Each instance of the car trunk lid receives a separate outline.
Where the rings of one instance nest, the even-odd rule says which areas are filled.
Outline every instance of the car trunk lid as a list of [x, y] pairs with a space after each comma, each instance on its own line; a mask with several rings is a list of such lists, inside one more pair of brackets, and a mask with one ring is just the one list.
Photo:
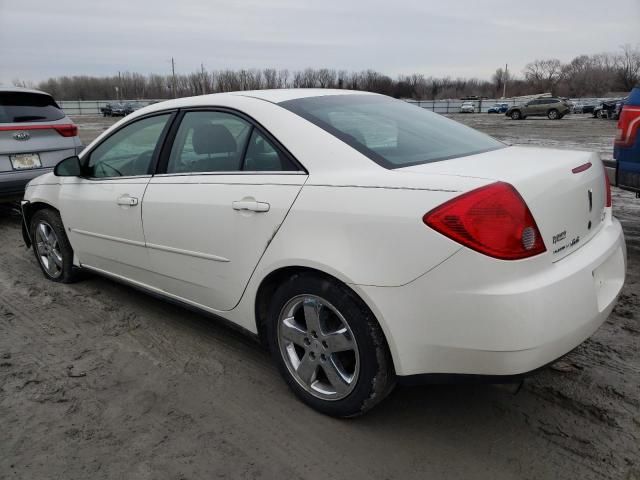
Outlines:
[[476, 155], [402, 168], [397, 171], [434, 175], [446, 175], [507, 182], [514, 186], [526, 202], [536, 221], [552, 261], [557, 261], [583, 246], [599, 231], [606, 212], [606, 188], [604, 168], [597, 154], [589, 152], [520, 147], [510, 147]]

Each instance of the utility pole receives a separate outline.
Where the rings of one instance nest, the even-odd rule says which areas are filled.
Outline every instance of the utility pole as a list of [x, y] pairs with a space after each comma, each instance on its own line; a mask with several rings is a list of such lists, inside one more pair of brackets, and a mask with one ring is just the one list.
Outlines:
[[172, 58], [171, 56], [172, 74], [172, 84], [173, 94], [173, 98], [176, 98], [176, 83], [175, 68], [175, 64], [173, 56]]
[[202, 89], [202, 93], [205, 94], [207, 93], [205, 72], [203, 63], [201, 63], [201, 73]]
[[503, 98], [506, 98], [506, 88], [508, 76], [508, 64], [505, 64], [505, 68], [503, 76]]
[[120, 101], [120, 93], [122, 90], [122, 84], [121, 73], [122, 72], [118, 71], [118, 88], [116, 88], [116, 90], [118, 93], [117, 98], [118, 96], [117, 100]]

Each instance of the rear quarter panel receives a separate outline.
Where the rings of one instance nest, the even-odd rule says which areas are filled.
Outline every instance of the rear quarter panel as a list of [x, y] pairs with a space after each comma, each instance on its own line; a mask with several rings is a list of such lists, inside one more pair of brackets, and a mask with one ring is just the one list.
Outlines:
[[458, 194], [457, 192], [387, 188], [327, 186], [321, 185], [305, 185], [279, 232], [273, 240], [258, 267], [257, 277], [262, 278], [272, 271], [282, 267], [296, 265], [315, 268], [335, 276], [347, 283], [383, 286], [398, 286], [410, 282], [460, 249], [458, 245], [427, 227], [422, 221], [423, 215], [434, 207]]

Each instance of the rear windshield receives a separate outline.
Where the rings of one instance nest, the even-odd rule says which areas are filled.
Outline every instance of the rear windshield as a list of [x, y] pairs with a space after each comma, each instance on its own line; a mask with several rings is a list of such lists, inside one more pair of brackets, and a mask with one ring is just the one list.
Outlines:
[[306, 119], [335, 136], [383, 167], [391, 169], [439, 161], [451, 158], [471, 155], [504, 147], [504, 144], [486, 135], [447, 118], [406, 102], [379, 95], [329, 95], [325, 96], [296, 99], [279, 103], [279, 105]]
[[44, 94], [21, 92], [0, 92], [0, 123], [11, 123], [52, 121], [64, 118], [65, 114], [58, 106], [51, 96]]

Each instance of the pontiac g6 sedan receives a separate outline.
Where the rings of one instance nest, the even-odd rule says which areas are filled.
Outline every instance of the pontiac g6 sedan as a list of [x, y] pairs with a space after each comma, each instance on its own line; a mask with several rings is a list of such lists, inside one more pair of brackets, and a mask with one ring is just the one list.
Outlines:
[[626, 252], [620, 223], [612, 217], [610, 189], [599, 156], [588, 152], [512, 147], [436, 114], [381, 95], [335, 90], [302, 89], [228, 93], [172, 100], [140, 109], [106, 131], [79, 155], [60, 162], [54, 171], [30, 182], [23, 202], [24, 232], [47, 279], [70, 283], [80, 269], [95, 272], [212, 313], [258, 335], [269, 348], [285, 380], [298, 397], [320, 412], [343, 417], [358, 415], [381, 401], [397, 382], [415, 382], [457, 374], [508, 377], [535, 370], [570, 351], [593, 333], [611, 312], [625, 279]]

